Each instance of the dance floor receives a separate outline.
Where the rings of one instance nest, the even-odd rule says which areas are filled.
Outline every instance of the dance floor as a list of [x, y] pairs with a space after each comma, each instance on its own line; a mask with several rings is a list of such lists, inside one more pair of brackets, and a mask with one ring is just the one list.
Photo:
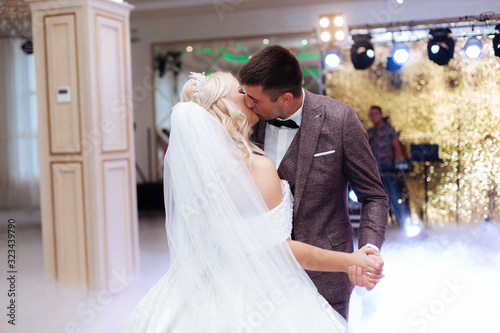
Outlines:
[[[387, 233], [387, 240], [382, 250], [386, 276], [374, 290], [369, 292], [356, 287], [351, 298], [349, 327], [352, 333], [382, 332], [387, 333], [440, 332], [492, 332], [498, 330], [497, 318], [500, 308], [500, 224], [483, 223], [475, 226], [462, 226], [450, 225], [433, 229], [428, 228], [414, 238], [409, 238], [403, 230], [391, 227]], [[121, 293], [111, 294], [105, 291], [85, 297], [72, 290], [58, 287], [46, 280], [43, 271], [41, 233], [39, 221], [39, 212], [0, 212], [0, 219], [5, 222], [8, 218], [15, 217], [17, 222], [18, 280], [17, 317], [15, 326], [7, 324], [7, 296], [5, 223], [1, 223], [2, 229], [0, 243], [2, 266], [0, 289], [1, 314], [0, 332], [68, 333], [73, 332], [87, 333], [115, 332], [147, 290], [165, 273], [169, 265], [169, 260], [162, 215], [141, 216], [140, 221], [140, 274], [136, 277], [123, 276], [117, 277], [124, 288]]]

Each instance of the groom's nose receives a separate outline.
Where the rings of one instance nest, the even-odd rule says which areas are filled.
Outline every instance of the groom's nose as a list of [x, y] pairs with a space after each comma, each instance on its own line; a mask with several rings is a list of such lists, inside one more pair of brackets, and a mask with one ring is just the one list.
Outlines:
[[246, 105], [249, 109], [253, 109], [255, 106], [255, 104], [251, 98], [247, 96], [245, 96], [245, 101]]

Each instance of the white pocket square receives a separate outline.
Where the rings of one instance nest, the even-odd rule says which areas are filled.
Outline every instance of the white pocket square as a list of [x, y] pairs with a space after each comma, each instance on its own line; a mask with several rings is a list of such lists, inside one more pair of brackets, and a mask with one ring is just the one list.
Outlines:
[[329, 150], [331, 151], [327, 151], [319, 153], [314, 154], [314, 157], [317, 157], [326, 155], [335, 153], [335, 150]]

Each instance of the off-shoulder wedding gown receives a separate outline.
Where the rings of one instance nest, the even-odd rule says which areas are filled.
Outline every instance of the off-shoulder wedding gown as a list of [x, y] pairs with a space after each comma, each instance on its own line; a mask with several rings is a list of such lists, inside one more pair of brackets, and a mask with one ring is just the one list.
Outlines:
[[198, 104], [191, 101], [178, 103], [172, 111], [169, 146], [164, 161], [164, 192], [166, 217], [165, 221], [170, 257], [170, 268], [140, 302], [121, 328], [121, 333], [247, 333], [255, 332], [298, 333], [346, 332], [346, 322], [318, 293], [316, 288], [295, 258], [287, 241], [292, 229], [293, 198], [290, 186], [283, 181], [283, 200], [276, 208], [269, 210], [250, 173], [249, 164], [226, 128], [219, 120]]
[[[209, 277], [199, 283], [202, 303], [192, 302], [182, 294], [182, 273], [178, 274], [182, 267], [182, 263], [173, 266], [142, 299], [121, 329], [120, 333], [160, 333], [175, 332], [184, 333], [263, 332], [274, 332], [278, 333], [293, 332], [313, 333], [326, 332], [346, 332], [346, 322], [327, 302], [318, 292], [305, 275], [300, 267], [296, 267], [276, 277], [282, 281], [280, 286], [271, 290], [267, 296], [263, 298], [253, 294], [245, 288], [245, 284], [234, 278], [231, 265], [225, 266], [223, 261], [218, 270], [218, 274], [224, 278], [224, 295], [218, 295]], [[277, 207], [264, 213], [269, 216], [256, 217], [253, 222], [257, 228], [265, 227], [275, 244], [283, 244], [290, 236], [292, 228], [293, 197], [288, 183], [282, 179], [283, 191], [283, 200]], [[200, 271], [191, 273], [203, 276], [204, 267], [200, 265]], [[271, 221], [268, 226], [257, 225], [264, 221]], [[220, 250], [220, 256], [224, 258], [224, 250]], [[263, 279], [262, 284], [267, 284]]]

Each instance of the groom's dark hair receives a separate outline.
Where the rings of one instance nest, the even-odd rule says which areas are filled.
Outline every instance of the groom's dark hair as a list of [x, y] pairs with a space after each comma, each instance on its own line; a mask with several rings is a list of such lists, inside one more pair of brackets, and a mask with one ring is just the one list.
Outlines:
[[272, 45], [264, 48], [255, 53], [251, 57], [241, 68], [239, 73], [239, 77], [242, 84], [250, 86], [262, 86], [263, 92], [269, 96], [274, 103], [283, 93], [290, 92], [295, 97], [300, 97], [302, 93], [303, 75], [303, 71], [298, 59], [292, 51], [285, 47], [278, 45]]

